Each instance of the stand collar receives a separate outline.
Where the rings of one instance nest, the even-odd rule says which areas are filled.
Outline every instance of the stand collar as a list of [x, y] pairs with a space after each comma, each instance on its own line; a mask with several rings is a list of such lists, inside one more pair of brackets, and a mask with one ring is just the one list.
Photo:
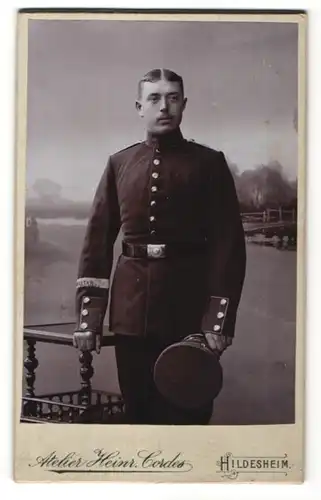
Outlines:
[[145, 143], [150, 147], [154, 147], [161, 150], [168, 149], [175, 147], [181, 144], [184, 140], [183, 136], [179, 128], [166, 134], [160, 135], [154, 135], [148, 132]]

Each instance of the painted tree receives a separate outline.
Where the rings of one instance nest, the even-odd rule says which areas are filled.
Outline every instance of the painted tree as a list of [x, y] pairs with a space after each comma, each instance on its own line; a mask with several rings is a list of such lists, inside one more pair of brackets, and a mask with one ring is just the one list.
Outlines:
[[49, 179], [45, 178], [40, 178], [35, 181], [32, 187], [33, 190], [37, 195], [40, 200], [45, 203], [54, 203], [61, 200], [61, 193], [62, 189], [61, 185]]
[[295, 193], [293, 187], [289, 181], [284, 177], [282, 165], [277, 161], [273, 161], [266, 165], [263, 164], [254, 169], [245, 171], [239, 176], [237, 189], [240, 202], [246, 206], [251, 207], [255, 210], [269, 207], [274, 208], [288, 204], [294, 199]]

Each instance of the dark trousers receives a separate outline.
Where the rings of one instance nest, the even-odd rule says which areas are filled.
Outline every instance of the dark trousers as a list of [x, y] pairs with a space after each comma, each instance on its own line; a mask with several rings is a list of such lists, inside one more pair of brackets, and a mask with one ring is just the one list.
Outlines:
[[174, 425], [204, 425], [208, 424], [212, 414], [212, 403], [195, 410], [188, 410], [179, 408], [173, 405], [159, 393], [154, 383], [153, 376], [153, 370], [155, 362], [162, 351], [164, 347], [159, 344], [143, 338], [123, 335], [117, 335], [117, 340], [115, 349], [119, 383], [126, 410], [126, 423], [131, 424]]

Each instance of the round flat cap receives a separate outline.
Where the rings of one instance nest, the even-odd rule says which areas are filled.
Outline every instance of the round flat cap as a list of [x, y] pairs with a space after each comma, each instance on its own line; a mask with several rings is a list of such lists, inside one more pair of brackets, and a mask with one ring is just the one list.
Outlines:
[[154, 372], [154, 381], [160, 393], [178, 407], [194, 409], [206, 404], [215, 399], [221, 390], [223, 382], [223, 372], [217, 354], [213, 352], [199, 339], [185, 340], [166, 348], [160, 355], [155, 363]]

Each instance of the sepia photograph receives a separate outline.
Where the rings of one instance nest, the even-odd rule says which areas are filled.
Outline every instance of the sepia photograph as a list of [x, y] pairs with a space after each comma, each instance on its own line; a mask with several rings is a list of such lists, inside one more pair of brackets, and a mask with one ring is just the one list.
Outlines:
[[[25, 27], [25, 151], [23, 216], [23, 332], [16, 342], [21, 344], [19, 424], [52, 424], [47, 432], [61, 424], [83, 429], [82, 424], [113, 426], [192, 426], [240, 428], [285, 426], [298, 425], [298, 367], [298, 234], [303, 228], [298, 208], [300, 166], [299, 139], [301, 112], [299, 102], [299, 23], [271, 19], [201, 21], [197, 19], [126, 17], [43, 17], [29, 14]], [[288, 468], [278, 455], [279, 467]]]

